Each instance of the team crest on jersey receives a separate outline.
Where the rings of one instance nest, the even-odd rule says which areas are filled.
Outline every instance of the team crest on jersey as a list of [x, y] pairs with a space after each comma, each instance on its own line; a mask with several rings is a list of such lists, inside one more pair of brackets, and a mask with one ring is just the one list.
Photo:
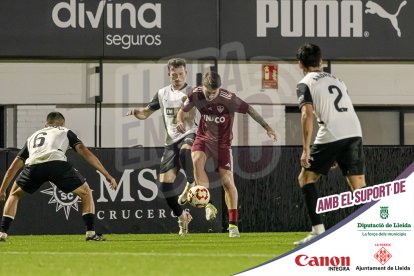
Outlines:
[[80, 197], [73, 193], [65, 193], [58, 189], [57, 186], [50, 182], [51, 187], [45, 190], [42, 190], [41, 193], [46, 194], [52, 196], [49, 200], [48, 204], [56, 204], [56, 212], [57, 212], [63, 208], [65, 215], [67, 221], [69, 218], [71, 208], [79, 212], [78, 203], [82, 201], [81, 200]]
[[219, 106], [218, 104], [217, 109], [221, 114], [224, 110], [224, 106], [220, 105]]
[[166, 108], [166, 115], [174, 115], [174, 108]]

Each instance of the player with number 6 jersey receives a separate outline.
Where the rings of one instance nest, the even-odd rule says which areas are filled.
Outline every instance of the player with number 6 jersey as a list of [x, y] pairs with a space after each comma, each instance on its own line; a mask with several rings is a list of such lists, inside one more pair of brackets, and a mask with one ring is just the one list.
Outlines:
[[44, 182], [50, 182], [65, 193], [73, 193], [80, 197], [82, 204], [82, 217], [84, 221], [86, 230], [86, 241], [103, 241], [106, 239], [101, 235], [96, 233], [94, 224], [95, 214], [95, 207], [91, 189], [83, 176], [68, 162], [65, 154], [69, 146], [71, 147], [92, 166], [104, 176], [110, 188], [114, 190], [118, 187], [115, 180], [104, 167], [96, 156], [82, 143], [72, 131], [64, 127], [65, 123], [65, 118], [60, 112], [52, 112], [47, 115], [45, 127], [37, 131], [30, 136], [23, 147], [19, 152], [4, 176], [0, 189], [0, 202], [6, 200], [6, 191], [10, 183], [21, 168], [22, 170], [15, 181], [5, 204], [3, 215], [0, 225], [0, 241], [6, 241], [9, 229], [15, 217], [18, 204], [21, 198], [28, 194], [32, 194], [38, 190]]
[[31, 165], [55, 160], [64, 161], [68, 160], [65, 154], [69, 146], [74, 149], [77, 144], [82, 143], [74, 133], [69, 129], [59, 126], [49, 126], [37, 131], [30, 136], [21, 150], [18, 155], [18, 158], [25, 160], [25, 165]]

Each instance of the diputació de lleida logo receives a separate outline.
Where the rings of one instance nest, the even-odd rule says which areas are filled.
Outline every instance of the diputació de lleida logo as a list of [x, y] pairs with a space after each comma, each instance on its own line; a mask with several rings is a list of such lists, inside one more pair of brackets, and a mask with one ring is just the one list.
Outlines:
[[388, 206], [380, 206], [380, 215], [381, 219], [387, 219], [389, 216]]

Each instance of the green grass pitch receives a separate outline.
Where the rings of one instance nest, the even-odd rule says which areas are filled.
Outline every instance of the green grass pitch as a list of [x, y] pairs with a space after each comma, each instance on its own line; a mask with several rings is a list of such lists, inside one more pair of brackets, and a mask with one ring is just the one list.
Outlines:
[[118, 234], [106, 235], [107, 241], [103, 242], [84, 241], [84, 235], [46, 235], [24, 236], [9, 236], [7, 242], [0, 242], [0, 275], [120, 275], [180, 275], [232, 275], [268, 261], [294, 248], [292, 242], [305, 236], [305, 233], [279, 233], [241, 233], [241, 238], [229, 238], [227, 233], [191, 234], [185, 237], [180, 237], [176, 234]]

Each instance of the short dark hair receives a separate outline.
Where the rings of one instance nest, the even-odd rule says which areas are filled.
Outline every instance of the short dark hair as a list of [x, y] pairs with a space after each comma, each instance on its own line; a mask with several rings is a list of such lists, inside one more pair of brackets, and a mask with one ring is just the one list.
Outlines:
[[202, 83], [202, 85], [209, 89], [213, 89], [213, 90], [217, 89], [221, 87], [221, 78], [219, 74], [217, 72], [213, 71], [208, 71], [204, 76]]
[[57, 122], [60, 123], [64, 122], [65, 120], [64, 116], [59, 112], [50, 112], [47, 116], [46, 120], [47, 124], [53, 124]]
[[171, 67], [173, 68], [177, 68], [181, 66], [184, 66], [182, 67], [186, 68], [186, 60], [182, 58], [173, 58], [169, 60], [168, 59], [167, 68], [168, 72], [169, 72]]
[[319, 67], [322, 55], [320, 47], [314, 44], [309, 43], [305, 43], [299, 48], [296, 56], [298, 60], [302, 62], [305, 67]]

